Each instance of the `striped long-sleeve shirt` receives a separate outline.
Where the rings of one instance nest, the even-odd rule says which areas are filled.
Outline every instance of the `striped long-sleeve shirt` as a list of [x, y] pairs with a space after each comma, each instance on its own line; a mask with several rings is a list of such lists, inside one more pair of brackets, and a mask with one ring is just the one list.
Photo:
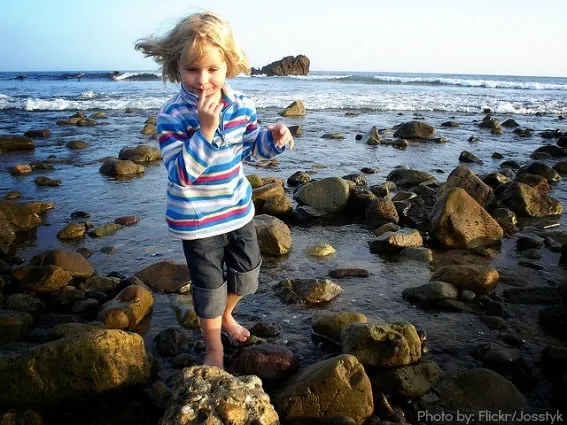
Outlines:
[[240, 228], [254, 217], [254, 207], [251, 199], [252, 189], [243, 172], [242, 160], [270, 159], [284, 150], [276, 147], [270, 131], [258, 127], [255, 105], [250, 98], [224, 84], [222, 100], [223, 104], [219, 126], [211, 143], [201, 134], [196, 105], [199, 97], [183, 88], [162, 107], [157, 115], [157, 128], [161, 153], [168, 175], [166, 218], [172, 236], [182, 239], [198, 239], [223, 234]]

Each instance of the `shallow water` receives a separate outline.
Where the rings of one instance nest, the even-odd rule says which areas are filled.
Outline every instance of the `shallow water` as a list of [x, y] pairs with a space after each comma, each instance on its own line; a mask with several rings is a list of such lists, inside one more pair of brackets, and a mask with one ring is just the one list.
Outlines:
[[[50, 249], [72, 250], [84, 246], [95, 252], [88, 260], [102, 276], [113, 271], [129, 276], [149, 265], [162, 260], [184, 261], [180, 243], [168, 237], [164, 217], [165, 193], [165, 172], [161, 162], [148, 166], [143, 177], [125, 180], [107, 178], [98, 172], [101, 158], [117, 155], [122, 148], [142, 143], [157, 143], [140, 133], [145, 119], [157, 111], [150, 109], [128, 113], [108, 109], [107, 125], [92, 127], [57, 127], [54, 121], [71, 116], [71, 111], [5, 111], [0, 117], [0, 134], [21, 134], [28, 129], [51, 128], [51, 138], [36, 140], [37, 150], [27, 153], [3, 153], [0, 157], [0, 195], [15, 189], [22, 192], [24, 200], [55, 201], [56, 208], [48, 212], [34, 239], [26, 242], [16, 254], [27, 260], [39, 252]], [[367, 242], [374, 237], [368, 228], [358, 224], [318, 224], [310, 226], [292, 226], [293, 250], [285, 257], [265, 260], [260, 279], [261, 286], [257, 294], [243, 300], [238, 309], [239, 318], [248, 325], [260, 320], [277, 322], [283, 328], [281, 337], [306, 365], [326, 354], [311, 337], [310, 327], [312, 312], [321, 309], [336, 311], [356, 311], [390, 322], [406, 320], [427, 331], [430, 350], [428, 357], [438, 362], [443, 372], [448, 373], [480, 365], [470, 355], [470, 348], [480, 343], [497, 340], [497, 331], [491, 331], [473, 314], [424, 311], [400, 298], [403, 288], [425, 284], [430, 276], [430, 265], [410, 260], [391, 260], [370, 253]], [[370, 185], [383, 183], [388, 173], [399, 165], [431, 172], [442, 182], [458, 164], [460, 151], [467, 150], [484, 160], [484, 164], [468, 165], [475, 173], [484, 173], [497, 170], [501, 161], [490, 159], [493, 152], [501, 152], [506, 160], [529, 161], [529, 154], [541, 145], [554, 142], [537, 135], [542, 130], [565, 129], [565, 124], [555, 115], [512, 115], [521, 126], [536, 129], [532, 138], [520, 138], [507, 129], [498, 137], [476, 126], [484, 116], [480, 113], [462, 112], [421, 111], [418, 117], [436, 128], [438, 136], [448, 138], [447, 144], [413, 143], [404, 152], [388, 146], [371, 147], [355, 140], [355, 135], [366, 132], [372, 125], [385, 129], [415, 118], [415, 113], [359, 110], [359, 116], [347, 117], [343, 109], [326, 109], [307, 113], [305, 118], [282, 119], [287, 125], [300, 125], [305, 133], [296, 139], [296, 149], [279, 157], [279, 165], [271, 170], [247, 166], [246, 173], [287, 178], [297, 170], [313, 171], [315, 177], [342, 176], [367, 167], [380, 168], [380, 173], [366, 176]], [[311, 308], [299, 305], [286, 305], [274, 296], [270, 286], [282, 278], [306, 278], [327, 276], [329, 271], [341, 267], [365, 268], [372, 274], [367, 278], [349, 278], [338, 281], [345, 291], [328, 306]], [[92, 213], [90, 220], [98, 226], [121, 216], [134, 215], [142, 218], [137, 225], [124, 228], [112, 236], [70, 243], [58, 241], [56, 233], [71, 221], [70, 214], [78, 209]], [[522, 352], [529, 361], [535, 361], [545, 345], [554, 340], [543, 334], [537, 325], [537, 312], [542, 306], [505, 306], [511, 315], [509, 327], [518, 328], [528, 341]], [[158, 295], [145, 340], [151, 346], [155, 334], [175, 323], [167, 295]], [[54, 155], [56, 170], [35, 172], [29, 176], [13, 177], [6, 171], [14, 164], [46, 159]], [[565, 276], [557, 268], [558, 254], [546, 251], [543, 261], [550, 265], [542, 272], [530, 271], [534, 283], [547, 277], [553, 281]], [[495, 265], [518, 269], [513, 242], [505, 239]], [[305, 252], [306, 247], [325, 241], [336, 247], [336, 253], [325, 259], [310, 258]], [[278, 107], [259, 108], [259, 116], [265, 124], [280, 120]], [[37, 187], [33, 181], [39, 174], [63, 181], [61, 187]], [[89, 142], [89, 149], [71, 152], [63, 145], [74, 138]], [[551, 193], [567, 206], [567, 183], [561, 182]], [[534, 406], [545, 408], [547, 403], [539, 387], [531, 396]], [[344, 132], [345, 140], [321, 139], [325, 132]], [[462, 123], [458, 128], [444, 128], [439, 125], [448, 119]], [[105, 246], [117, 247], [117, 251], [111, 256], [98, 251]], [[496, 113], [495, 117], [501, 122], [510, 115]], [[563, 213], [558, 229], [565, 229], [566, 221]], [[480, 137], [480, 142], [468, 143], [470, 136]]]

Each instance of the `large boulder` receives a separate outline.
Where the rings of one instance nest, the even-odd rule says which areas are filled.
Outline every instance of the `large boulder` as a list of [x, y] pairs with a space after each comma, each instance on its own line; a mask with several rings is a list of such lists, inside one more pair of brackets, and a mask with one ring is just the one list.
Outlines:
[[270, 403], [270, 398], [263, 390], [262, 383], [258, 377], [253, 375], [236, 377], [216, 367], [204, 366], [195, 366], [184, 370], [175, 388], [170, 402], [159, 425], [218, 424], [247, 425], [251, 424], [260, 425], [279, 425], [279, 420], [278, 414]]
[[174, 293], [182, 291], [190, 282], [190, 276], [188, 268], [186, 264], [177, 264], [169, 260], [165, 260], [153, 264], [136, 273], [135, 276], [141, 280], [155, 291], [169, 293]]
[[406, 139], [431, 139], [435, 138], [435, 129], [430, 125], [424, 122], [420, 121], [411, 121], [403, 124], [398, 128], [394, 134], [394, 138], [395, 137]]
[[129, 160], [125, 160], [111, 159], [105, 161], [101, 166], [99, 170], [100, 173], [109, 177], [124, 177], [137, 176], [145, 173], [145, 166], [137, 164]]
[[364, 323], [353, 323], [341, 332], [341, 341], [344, 352], [354, 355], [363, 365], [374, 367], [392, 367], [409, 365], [421, 360], [421, 341], [416, 329], [412, 324], [405, 322], [388, 324]]
[[264, 74], [270, 76], [304, 75], [308, 75], [310, 64], [310, 59], [303, 55], [299, 55], [295, 57], [291, 56], [284, 57], [280, 60], [271, 63], [259, 69], [252, 69], [252, 74]]
[[279, 256], [287, 254], [291, 250], [292, 244], [292, 238], [290, 229], [283, 221], [275, 217], [265, 214], [255, 216], [254, 220], [259, 246], [262, 254], [273, 256]]
[[452, 188], [459, 187], [463, 189], [472, 197], [484, 208], [488, 208], [494, 197], [493, 189], [485, 183], [467, 167], [462, 164], [454, 169], [448, 177], [446, 182], [441, 189], [441, 193], [446, 192]]
[[134, 147], [126, 147], [122, 149], [119, 153], [119, 160], [128, 160], [138, 164], [148, 163], [154, 161], [161, 159], [161, 153], [158, 147], [146, 144], [142, 144]]
[[503, 237], [503, 229], [494, 218], [463, 189], [455, 187], [445, 192], [436, 202], [433, 208], [431, 220], [432, 234], [444, 247], [468, 249], [492, 245], [499, 243]]
[[142, 337], [136, 334], [118, 330], [96, 330], [53, 341], [27, 350], [5, 352], [0, 354], [0, 405], [7, 407], [30, 407], [54, 405], [128, 386], [145, 384], [151, 376], [151, 363], [146, 351]]
[[373, 399], [370, 381], [361, 363], [353, 355], [343, 354], [308, 366], [295, 375], [278, 391], [272, 396], [272, 401], [283, 420], [291, 422], [296, 418], [314, 418], [338, 416], [347, 416], [353, 419], [358, 424], [362, 424], [373, 412]]
[[57, 266], [69, 273], [74, 278], [87, 279], [95, 274], [95, 270], [81, 254], [73, 251], [53, 250], [44, 252], [33, 257], [30, 261], [30, 265], [39, 267], [48, 266]]
[[307, 183], [302, 186], [295, 192], [294, 197], [300, 204], [309, 206], [321, 212], [336, 213], [342, 211], [346, 206], [348, 202], [350, 194], [350, 185], [346, 180], [336, 177], [332, 177]]
[[552, 215], [559, 215], [563, 212], [563, 207], [560, 201], [550, 196], [542, 196], [537, 189], [523, 183], [517, 182], [512, 182], [500, 193], [497, 199], [498, 203], [514, 212], [519, 217], [540, 217]]

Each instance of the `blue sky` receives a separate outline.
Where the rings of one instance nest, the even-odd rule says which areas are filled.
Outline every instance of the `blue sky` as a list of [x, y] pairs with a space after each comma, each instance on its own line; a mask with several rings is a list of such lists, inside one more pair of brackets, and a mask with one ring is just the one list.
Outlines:
[[157, 70], [157, 65], [132, 48], [137, 38], [166, 31], [182, 16], [206, 8], [221, 14], [231, 23], [238, 41], [248, 55], [252, 66], [259, 67], [288, 55], [305, 54], [311, 59], [311, 70], [406, 72], [428, 72], [559, 76], [567, 77], [566, 30], [567, 0], [322, 0], [289, 0], [283, 1], [261, 0], [102, 0], [92, 1], [62, 0], [1, 0], [0, 5], [0, 71], [66, 70], [73, 71], [98, 70]]

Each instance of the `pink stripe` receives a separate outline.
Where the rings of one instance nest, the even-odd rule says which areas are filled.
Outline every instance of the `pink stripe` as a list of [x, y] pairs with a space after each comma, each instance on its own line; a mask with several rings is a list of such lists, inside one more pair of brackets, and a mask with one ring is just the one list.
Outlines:
[[195, 180], [194, 184], [209, 182], [213, 182], [228, 179], [238, 174], [239, 170], [238, 166], [234, 168], [234, 169], [224, 173], [212, 176], [202, 176]]
[[258, 126], [257, 124], [252, 124], [248, 125], [246, 130], [249, 131], [254, 130], [259, 127]]
[[248, 209], [248, 206], [245, 206], [238, 209], [234, 210], [212, 217], [207, 218], [200, 220], [192, 219], [194, 220], [175, 220], [168, 218], [167, 219], [168, 224], [176, 226], [182, 225], [183, 226], [191, 226], [193, 227], [197, 225], [202, 225], [217, 221], [221, 221], [227, 218], [240, 214]]
[[175, 141], [182, 140], [186, 140], [186, 135], [184, 134], [181, 135], [170, 132], [164, 134], [159, 137], [159, 143], [161, 144], [166, 142], [170, 140], [171, 139]]
[[245, 119], [238, 119], [229, 122], [225, 124], [224, 128], [227, 129], [228, 129], [241, 125], [245, 124], [247, 120]]

